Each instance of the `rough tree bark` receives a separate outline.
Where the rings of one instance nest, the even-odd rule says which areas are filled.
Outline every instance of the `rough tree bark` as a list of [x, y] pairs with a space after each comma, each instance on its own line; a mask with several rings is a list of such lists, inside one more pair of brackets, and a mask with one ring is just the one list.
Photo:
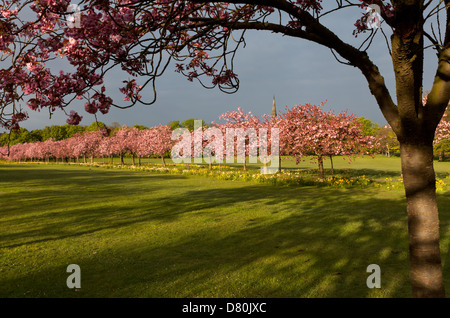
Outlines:
[[331, 175], [334, 175], [334, 168], [332, 155], [329, 155], [331, 167]]
[[404, 12], [403, 16], [396, 21], [397, 27], [391, 38], [392, 48], [392, 57], [396, 82], [396, 91], [400, 123], [394, 130], [400, 143], [402, 172], [405, 190], [407, 205], [410, 257], [410, 278], [414, 297], [445, 297], [439, 242], [439, 217], [436, 197], [435, 174], [433, 166], [433, 145], [434, 133], [437, 125], [432, 118], [440, 113], [439, 108], [432, 109], [431, 105], [423, 106], [422, 97], [424, 48], [423, 13], [423, 1], [412, 1], [399, 4], [398, 9]]
[[428, 142], [418, 143], [416, 139], [413, 143], [407, 142], [402, 142], [400, 146], [403, 178], [407, 203], [408, 224], [409, 234], [410, 264], [410, 275], [413, 292], [414, 297], [445, 297], [443, 281], [441, 259], [439, 243], [440, 238], [439, 229], [439, 218], [436, 197], [435, 174], [433, 166], [433, 146]]
[[318, 160], [319, 174], [319, 178], [322, 179], [324, 178], [324, 172], [323, 159], [322, 155], [318, 155]]

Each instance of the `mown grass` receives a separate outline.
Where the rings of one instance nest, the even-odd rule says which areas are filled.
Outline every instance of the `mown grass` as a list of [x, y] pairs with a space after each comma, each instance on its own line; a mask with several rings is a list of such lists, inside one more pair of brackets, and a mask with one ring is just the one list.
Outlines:
[[[0, 297], [410, 297], [407, 226], [403, 191], [374, 188], [360, 189], [338, 189], [314, 187], [285, 187], [191, 176], [173, 175], [65, 165], [25, 164], [0, 164]], [[441, 240], [446, 286], [450, 288], [450, 266], [448, 248], [450, 241], [450, 192], [437, 193], [441, 217]], [[382, 272], [382, 289], [370, 289], [366, 287], [367, 266], [374, 263], [380, 265]], [[81, 268], [82, 288], [76, 291], [66, 286], [68, 264], [78, 264]], [[361, 165], [361, 169], [370, 169], [382, 177], [399, 171], [384, 164]], [[443, 165], [441, 173], [447, 173], [448, 166]], [[388, 158], [395, 164], [399, 167], [398, 159]]]

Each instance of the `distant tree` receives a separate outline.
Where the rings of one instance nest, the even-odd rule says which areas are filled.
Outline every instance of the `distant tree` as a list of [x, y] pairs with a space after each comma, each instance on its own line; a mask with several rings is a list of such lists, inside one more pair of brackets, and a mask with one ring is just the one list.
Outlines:
[[85, 128], [85, 131], [96, 131], [104, 129], [108, 128], [107, 127], [103, 122], [97, 121], [95, 121], [90, 124], [90, 125]]
[[[224, 137], [224, 147], [227, 157], [231, 155], [237, 157], [238, 161], [242, 160], [243, 166], [243, 171], [247, 170], [246, 159], [248, 157], [257, 155], [257, 131], [261, 126], [261, 121], [259, 117], [250, 112], [246, 113], [238, 106], [236, 111], [226, 112], [219, 116], [219, 120], [225, 121], [222, 125], [216, 124], [216, 127], [220, 129]], [[231, 143], [229, 144], [227, 140], [230, 135], [230, 128], [235, 132], [235, 138], [232, 134], [233, 149], [230, 149]], [[242, 149], [238, 144], [243, 143], [244, 148]], [[239, 152], [243, 150], [243, 154]]]
[[24, 128], [20, 128], [20, 129], [10, 131], [9, 133], [3, 133], [0, 137], [0, 145], [4, 146], [8, 145], [10, 146], [27, 142], [33, 142], [38, 140], [35, 134], [31, 134], [28, 130]]
[[385, 125], [378, 130], [377, 133], [376, 137], [378, 138], [380, 145], [382, 153], [383, 151], [386, 155], [386, 156], [390, 157], [392, 151], [399, 151], [400, 149], [400, 144], [394, 132], [390, 126], [389, 125]]
[[68, 138], [68, 129], [69, 125], [60, 126], [58, 125], [54, 125], [50, 126], [46, 126], [43, 130], [42, 128], [42, 140], [44, 141], [52, 139], [52, 140], [57, 141]]
[[[433, 143], [433, 150], [439, 154], [439, 161], [445, 161], [445, 153], [450, 151], [450, 110], [449, 103], [443, 116], [436, 129], [434, 138]], [[425, 95], [422, 100], [424, 107], [426, 104], [428, 99], [428, 95]]]
[[112, 137], [107, 137], [109, 138], [103, 138], [99, 146], [98, 152], [99, 156], [104, 157], [108, 157], [110, 161], [110, 164], [113, 164], [114, 157], [116, 149], [115, 144], [116, 140]]
[[169, 128], [172, 130], [174, 130], [178, 128], [182, 128], [180, 121], [176, 120], [177, 121], [172, 121], [168, 123]]
[[364, 117], [359, 117], [357, 121], [362, 125], [362, 131], [364, 135], [369, 136], [376, 136], [378, 131], [380, 128], [379, 124], [378, 123], [374, 123], [370, 120]]
[[76, 135], [73, 140], [74, 152], [76, 157], [83, 157], [86, 164], [86, 157], [90, 157], [91, 164], [93, 160], [96, 155], [97, 155], [99, 147], [104, 136], [100, 130], [95, 131], [87, 131], [83, 133]]
[[110, 135], [114, 135], [121, 127], [121, 125], [119, 124], [120, 123], [115, 121], [111, 123], [112, 124], [106, 127], [109, 129], [110, 133]]
[[[201, 119], [196, 119], [192, 118], [190, 119], [185, 120], [181, 123], [181, 127], [187, 128], [188, 130], [192, 132], [194, 129], [194, 124], [196, 120], [200, 120]], [[202, 126], [206, 126], [206, 122], [203, 120], [201, 120], [202, 124]]]
[[324, 157], [329, 157], [332, 164], [332, 157], [338, 155], [345, 156], [350, 160], [354, 155], [366, 153], [376, 145], [376, 138], [372, 136], [367, 136], [362, 133], [361, 124], [354, 115], [347, 115], [345, 111], [337, 115], [331, 111], [325, 112], [323, 108], [324, 103], [317, 105], [308, 104], [295, 106], [281, 114], [277, 124], [280, 130], [280, 146], [287, 153], [294, 157], [298, 163], [303, 156], [312, 155], [317, 159], [319, 174], [319, 178], [324, 178], [324, 168], [323, 163]]
[[449, 153], [450, 151], [450, 138], [449, 138], [442, 140], [436, 144], [434, 148], [437, 153], [438, 153], [439, 161], [445, 161], [446, 157], [446, 153]]
[[149, 128], [143, 125], [136, 124], [133, 126], [131, 126], [138, 129], [139, 130], [144, 130]]
[[41, 140], [39, 135], [34, 132], [35, 131], [29, 132], [28, 130], [24, 129], [25, 130], [21, 130], [20, 135], [19, 133], [17, 140], [16, 138], [17, 143], [32, 143]]
[[85, 126], [75, 125], [69, 125], [67, 124], [63, 126], [66, 126], [67, 134], [67, 138], [71, 138], [72, 137], [78, 133], [81, 133], [85, 131], [86, 129], [86, 127]]
[[127, 152], [133, 156], [133, 165], [134, 163], [134, 156], [137, 151], [138, 137], [137, 139], [138, 133], [138, 128], [132, 128], [125, 126], [115, 131], [115, 135], [109, 138], [113, 138], [113, 145], [114, 153], [118, 154], [120, 158], [121, 165], [124, 165], [124, 156]]
[[450, 121], [449, 121], [447, 113], [445, 113], [442, 119], [437, 128], [435, 136], [434, 145], [434, 150], [439, 153], [439, 161], [444, 161], [445, 159], [445, 153], [450, 151]]
[[5, 132], [4, 132], [0, 134], [0, 147], [6, 146], [8, 143], [8, 136], [9, 134]]
[[172, 136], [172, 131], [170, 127], [165, 125], [159, 125], [146, 130], [141, 131], [138, 137], [136, 151], [139, 156], [146, 156], [148, 157], [153, 155], [162, 158], [162, 164], [165, 168], [166, 165], [164, 157], [171, 149], [174, 143], [171, 138]]

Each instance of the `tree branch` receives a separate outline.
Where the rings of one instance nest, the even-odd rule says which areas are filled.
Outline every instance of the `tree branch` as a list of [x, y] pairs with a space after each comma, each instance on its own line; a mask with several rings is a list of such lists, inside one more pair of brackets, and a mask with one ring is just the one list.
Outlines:
[[385, 84], [384, 78], [380, 74], [379, 70], [369, 58], [367, 54], [344, 42], [332, 32], [307, 13], [303, 13], [302, 16], [306, 16], [307, 24], [302, 28], [295, 29], [272, 23], [252, 22], [229, 22], [218, 19], [214, 21], [218, 25], [232, 29], [241, 29], [266, 30], [294, 37], [305, 39], [327, 47], [335, 51], [343, 58], [349, 61], [350, 65], [358, 68], [363, 74], [368, 82], [370, 91], [377, 101], [380, 108], [387, 121], [397, 133], [399, 130], [399, 116], [397, 108], [392, 99], [390, 93]]
[[427, 118], [426, 122], [432, 127], [436, 128], [442, 117], [449, 103], [450, 97], [450, 0], [445, 0], [446, 12], [446, 32], [443, 45], [444, 47], [442, 51], [438, 54], [439, 61], [433, 85], [431, 91], [428, 96], [426, 105], [425, 106]]

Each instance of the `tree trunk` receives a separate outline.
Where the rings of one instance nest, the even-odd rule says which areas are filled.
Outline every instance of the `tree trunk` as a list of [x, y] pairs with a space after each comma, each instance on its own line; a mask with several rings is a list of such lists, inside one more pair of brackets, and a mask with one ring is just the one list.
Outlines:
[[121, 152], [120, 157], [121, 165], [124, 165], [124, 154], [122, 153]]
[[324, 178], [324, 174], [323, 159], [322, 155], [319, 155], [318, 158], [319, 173], [319, 177], [322, 179]]
[[141, 164], [141, 156], [138, 156], [138, 165], [140, 168]]
[[443, 150], [441, 150], [439, 154], [439, 162], [443, 162], [445, 157], [445, 154]]
[[133, 152], [132, 154], [132, 163], [134, 167], [135, 165], [135, 156]]
[[280, 169], [277, 171], [281, 172], [281, 162], [282, 158], [281, 157], [281, 153], [279, 156], [279, 165], [278, 169]]
[[334, 175], [334, 169], [332, 155], [330, 155], [329, 158], [330, 158], [331, 168], [331, 175]]
[[163, 167], [166, 167], [166, 165], [165, 161], [164, 156], [161, 156], [162, 160], [162, 163]]
[[415, 143], [401, 143], [401, 164], [407, 202], [408, 223], [409, 233], [410, 265], [410, 276], [413, 294], [414, 297], [445, 297], [439, 242], [440, 238], [439, 231], [439, 219], [436, 198], [435, 172], [433, 166], [433, 151], [432, 144], [428, 145], [423, 143], [418, 145], [416, 141]]

